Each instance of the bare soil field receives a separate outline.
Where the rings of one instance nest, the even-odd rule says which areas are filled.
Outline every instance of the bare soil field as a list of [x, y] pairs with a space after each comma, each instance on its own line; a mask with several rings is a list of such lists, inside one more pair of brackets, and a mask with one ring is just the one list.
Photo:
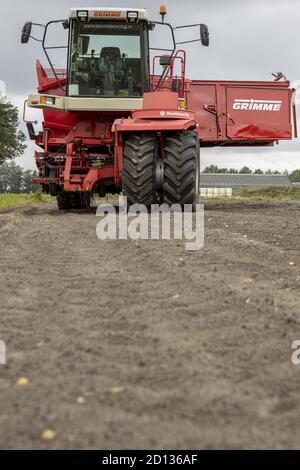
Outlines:
[[[58, 212], [54, 203], [29, 205], [0, 212], [0, 337], [7, 345], [7, 366], [0, 365], [0, 447], [7, 449], [65, 449], [256, 448], [300, 448], [300, 367], [291, 363], [291, 343], [300, 337], [300, 202], [229, 202], [212, 201], [205, 204], [205, 247], [197, 252], [187, 252], [180, 241], [99, 241], [96, 237], [96, 211]], [[42, 435], [46, 428], [55, 432]]]

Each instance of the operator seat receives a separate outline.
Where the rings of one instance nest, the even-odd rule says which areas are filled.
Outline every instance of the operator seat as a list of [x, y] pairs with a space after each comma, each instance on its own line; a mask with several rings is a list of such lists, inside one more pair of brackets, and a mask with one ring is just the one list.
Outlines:
[[99, 68], [100, 72], [105, 73], [109, 73], [113, 75], [115, 79], [123, 79], [124, 75], [123, 61], [122, 61], [120, 49], [117, 47], [103, 47], [100, 53], [100, 59]]

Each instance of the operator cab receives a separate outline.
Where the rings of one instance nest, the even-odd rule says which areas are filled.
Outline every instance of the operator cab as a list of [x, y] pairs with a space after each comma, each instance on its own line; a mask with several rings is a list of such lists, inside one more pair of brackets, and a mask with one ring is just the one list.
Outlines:
[[147, 12], [143, 8], [132, 11], [123, 8], [81, 9], [71, 9], [70, 20], [69, 59], [67, 96], [104, 97], [142, 97], [145, 91], [149, 91], [149, 53]]

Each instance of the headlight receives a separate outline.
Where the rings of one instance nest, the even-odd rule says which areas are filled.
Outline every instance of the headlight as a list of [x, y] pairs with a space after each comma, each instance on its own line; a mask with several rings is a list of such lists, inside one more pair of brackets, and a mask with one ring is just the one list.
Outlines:
[[77, 13], [77, 17], [79, 20], [79, 21], [83, 22], [87, 22], [88, 20], [88, 11], [86, 10], [78, 10]]
[[127, 14], [127, 18], [128, 22], [134, 23], [137, 22], [138, 18], [138, 12], [136, 11], [128, 11]]

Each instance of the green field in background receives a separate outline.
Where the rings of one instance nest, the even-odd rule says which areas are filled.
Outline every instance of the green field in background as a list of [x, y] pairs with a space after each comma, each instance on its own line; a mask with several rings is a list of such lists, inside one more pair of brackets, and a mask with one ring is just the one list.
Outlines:
[[0, 209], [4, 209], [10, 207], [17, 206], [30, 203], [44, 202], [52, 200], [51, 196], [43, 195], [43, 194], [39, 192], [34, 192], [36, 193], [28, 194], [0, 194]]
[[[225, 196], [209, 197], [200, 196], [200, 201], [206, 199], [239, 200], [268, 201], [291, 201], [300, 200], [300, 188], [298, 187], [287, 188], [281, 187], [271, 187], [267, 188], [260, 188], [262, 189], [252, 188], [234, 189], [233, 192], [232, 197]], [[42, 193], [38, 191], [30, 194], [0, 194], [0, 210], [11, 207], [32, 203], [47, 202], [55, 199], [50, 196], [42, 194]], [[112, 198], [115, 199], [118, 195], [108, 195], [105, 200]]]
[[266, 200], [275, 201], [287, 201], [300, 200], [300, 187], [269, 187], [267, 188], [245, 188], [238, 190], [233, 190], [233, 198], [268, 201]]

